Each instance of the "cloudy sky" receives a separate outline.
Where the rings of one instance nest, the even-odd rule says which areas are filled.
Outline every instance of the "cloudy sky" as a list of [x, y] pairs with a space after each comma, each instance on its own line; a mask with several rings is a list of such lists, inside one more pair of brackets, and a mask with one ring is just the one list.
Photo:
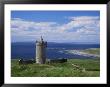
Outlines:
[[16, 42], [31, 41], [35, 41], [39, 39], [41, 35], [42, 35], [45, 40], [49, 42], [75, 42], [92, 43], [99, 43], [100, 41], [100, 12], [98, 11], [12, 11], [11, 14], [11, 36], [12, 42]]

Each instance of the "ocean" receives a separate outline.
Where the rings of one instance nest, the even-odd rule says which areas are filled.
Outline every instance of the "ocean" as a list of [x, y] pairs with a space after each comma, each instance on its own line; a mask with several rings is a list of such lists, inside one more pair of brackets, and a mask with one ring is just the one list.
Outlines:
[[[46, 57], [49, 59], [65, 58], [93, 58], [88, 56], [84, 57], [86, 56], [84, 56], [71, 53], [67, 53], [66, 51], [73, 50], [80, 50], [92, 48], [100, 48], [100, 44], [84, 44], [68, 43], [56, 43], [51, 42], [47, 43], [46, 53]], [[35, 49], [35, 45], [37, 45], [33, 42], [14, 42], [12, 43], [11, 44], [11, 58], [14, 59], [21, 59], [19, 58], [28, 59], [35, 59], [36, 50]]]

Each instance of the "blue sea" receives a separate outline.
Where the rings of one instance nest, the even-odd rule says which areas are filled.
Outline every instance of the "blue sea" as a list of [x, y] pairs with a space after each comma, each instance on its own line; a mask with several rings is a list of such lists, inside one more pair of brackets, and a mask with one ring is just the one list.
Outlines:
[[[100, 48], [100, 45], [98, 44], [85, 44], [69, 43], [56, 43], [50, 42], [48, 43], [47, 44], [46, 55], [48, 59], [52, 59], [63, 58], [89, 58], [91, 57], [87, 57], [79, 55], [69, 53], [65, 53], [65, 50], [81, 50], [91, 48]], [[12, 43], [11, 44], [11, 58], [14, 59], [18, 58], [29, 59], [35, 59], [36, 50], [35, 49], [36, 45], [35, 47], [36, 43], [34, 42], [14, 42]]]

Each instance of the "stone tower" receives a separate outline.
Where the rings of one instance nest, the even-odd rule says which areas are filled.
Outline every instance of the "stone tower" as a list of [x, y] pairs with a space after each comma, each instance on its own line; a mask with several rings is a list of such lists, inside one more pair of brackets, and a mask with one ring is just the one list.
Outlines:
[[46, 60], [46, 52], [47, 42], [44, 42], [42, 37], [41, 35], [41, 40], [37, 42], [36, 43], [36, 63], [43, 64], [45, 64]]

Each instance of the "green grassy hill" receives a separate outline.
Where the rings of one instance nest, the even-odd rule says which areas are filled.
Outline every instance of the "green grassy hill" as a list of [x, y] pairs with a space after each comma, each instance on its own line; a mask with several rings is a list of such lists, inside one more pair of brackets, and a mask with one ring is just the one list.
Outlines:
[[[100, 63], [99, 58], [97, 59], [68, 59], [68, 61], [64, 63], [60, 63], [44, 64], [39, 64], [33, 63], [35, 64], [19, 65], [19, 64], [17, 59], [12, 59], [11, 62], [11, 76], [14, 77], [96, 77], [100, 76]], [[80, 67], [81, 68], [77, 68], [72, 65], [76, 65]]]

